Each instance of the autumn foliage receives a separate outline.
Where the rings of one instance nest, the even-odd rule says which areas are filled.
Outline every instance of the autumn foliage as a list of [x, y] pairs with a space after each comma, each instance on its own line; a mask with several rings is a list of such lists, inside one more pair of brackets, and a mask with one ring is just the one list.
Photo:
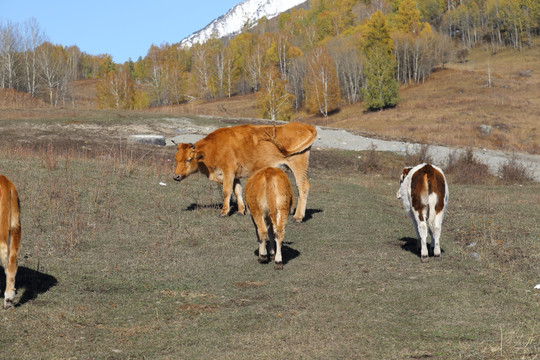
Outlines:
[[196, 100], [209, 100], [257, 92], [257, 104], [263, 117], [274, 119], [290, 119], [293, 113], [304, 110], [328, 116], [342, 105], [363, 102], [366, 109], [381, 109], [397, 105], [397, 87], [425, 81], [436, 67], [442, 67], [456, 56], [457, 48], [467, 49], [482, 44], [488, 46], [495, 52], [504, 45], [518, 49], [532, 45], [540, 30], [540, 2], [532, 0], [377, 0], [310, 0], [307, 5], [297, 7], [271, 20], [261, 19], [256, 25], [229, 39], [212, 38], [203, 44], [196, 44], [189, 48], [174, 44], [152, 45], [144, 57], [116, 65], [109, 54], [91, 55], [81, 52], [76, 46], [66, 47], [48, 42], [35, 20], [20, 24], [0, 22], [0, 87], [25, 92], [54, 106], [76, 105], [71, 84], [76, 79], [98, 79], [97, 104], [101, 107], [121, 109], [140, 109], [153, 106], [174, 105]]

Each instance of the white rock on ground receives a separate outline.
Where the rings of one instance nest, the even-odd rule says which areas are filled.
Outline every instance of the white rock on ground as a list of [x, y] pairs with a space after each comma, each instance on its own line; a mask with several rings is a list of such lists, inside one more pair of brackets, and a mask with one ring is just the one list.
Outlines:
[[128, 140], [134, 142], [162, 146], [166, 146], [166, 141], [164, 136], [160, 135], [140, 134], [142, 135], [132, 135], [128, 137]]

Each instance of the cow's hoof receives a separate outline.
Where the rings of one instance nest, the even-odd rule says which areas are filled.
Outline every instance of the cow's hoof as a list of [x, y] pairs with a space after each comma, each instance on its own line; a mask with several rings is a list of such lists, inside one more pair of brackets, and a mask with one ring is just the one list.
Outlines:
[[299, 218], [293, 217], [293, 222], [298, 223], [302, 223], [303, 218], [297, 219]]
[[5, 299], [4, 302], [3, 308], [6, 309], [14, 308], [13, 300], [9, 299]]
[[277, 263], [279, 262], [276, 262], [274, 267], [276, 271], [277, 270], [283, 270], [283, 263], [281, 262]]
[[243, 216], [246, 214], [243, 212], [237, 212], [236, 214], [239, 216]]
[[421, 262], [423, 263], [427, 263], [428, 261], [428, 256], [421, 256]]
[[434, 259], [437, 260], [441, 260], [441, 255], [440, 254], [438, 255], [434, 255]]
[[220, 213], [219, 217], [223, 218], [228, 216], [228, 213]]
[[264, 264], [268, 263], [268, 257], [267, 255], [263, 255], [258, 257], [258, 262], [262, 264]]

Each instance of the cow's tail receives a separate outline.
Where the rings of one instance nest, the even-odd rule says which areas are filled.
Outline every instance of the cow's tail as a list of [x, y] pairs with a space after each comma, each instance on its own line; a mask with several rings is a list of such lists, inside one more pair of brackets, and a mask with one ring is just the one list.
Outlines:
[[8, 261], [10, 253], [18, 251], [19, 245], [19, 241], [21, 231], [20, 220], [20, 209], [19, 200], [16, 188], [10, 183], [6, 181], [5, 186], [0, 186], [0, 243], [2, 247], [1, 256], [1, 261], [5, 270], [8, 265]]
[[[14, 234], [20, 235], [21, 230], [20, 217], [20, 204], [18, 194], [16, 188], [12, 184], [10, 191], [10, 207], [11, 205], [10, 212], [10, 231], [13, 237]], [[16, 246], [20, 246], [17, 244], [12, 244], [11, 247]], [[21, 236], [17, 237], [18, 238]]]
[[8, 248], [8, 242], [10, 229], [10, 213], [11, 209], [10, 204], [10, 192], [8, 187], [1, 183], [0, 184], [0, 255], [2, 266], [7, 270]]
[[427, 177], [426, 175], [427, 182], [428, 196], [428, 222], [430, 229], [434, 229], [435, 220], [436, 216], [436, 210], [435, 208], [438, 201], [438, 196], [436, 192], [433, 192], [431, 179], [432, 179], [431, 173], [430, 175], [429, 173]]
[[265, 179], [267, 183], [265, 189], [266, 187], [266, 198], [269, 211], [270, 214], [276, 214], [277, 212], [277, 199], [280, 194], [278, 193], [279, 189], [276, 178], [274, 177], [268, 177]]
[[[311, 147], [311, 146], [316, 139], [317, 133], [316, 129], [310, 125], [299, 123], [289, 123], [282, 126], [280, 134], [278, 134], [278, 130], [275, 124], [266, 132], [266, 140], [272, 142], [285, 157], [290, 156], [302, 152]], [[285, 128], [288, 130], [285, 132]]]

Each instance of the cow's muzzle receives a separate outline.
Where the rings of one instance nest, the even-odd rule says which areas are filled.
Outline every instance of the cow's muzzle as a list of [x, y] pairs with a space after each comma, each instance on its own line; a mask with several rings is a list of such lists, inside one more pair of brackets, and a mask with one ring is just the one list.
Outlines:
[[175, 175], [177, 174], [173, 175], [173, 180], [178, 181], [180, 181], [184, 179], [184, 176], [180, 175]]

